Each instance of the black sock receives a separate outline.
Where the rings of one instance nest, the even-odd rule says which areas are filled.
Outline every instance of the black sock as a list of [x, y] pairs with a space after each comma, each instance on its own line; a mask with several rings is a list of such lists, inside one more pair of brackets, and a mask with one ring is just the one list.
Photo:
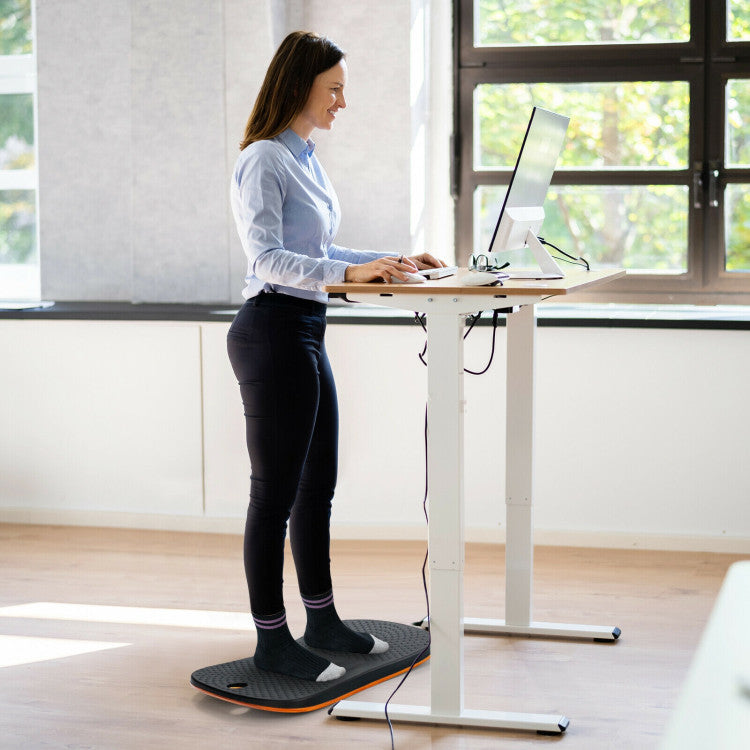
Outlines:
[[354, 631], [341, 621], [335, 609], [332, 591], [317, 597], [302, 597], [307, 613], [307, 625], [304, 638], [307, 645], [316, 648], [353, 653], [367, 654], [372, 652], [375, 645], [375, 640], [372, 635]]
[[306, 649], [294, 640], [287, 626], [285, 612], [262, 618], [253, 615], [257, 634], [257, 643], [254, 659], [255, 665], [261, 669], [311, 681], [327, 681], [341, 676], [345, 670]]

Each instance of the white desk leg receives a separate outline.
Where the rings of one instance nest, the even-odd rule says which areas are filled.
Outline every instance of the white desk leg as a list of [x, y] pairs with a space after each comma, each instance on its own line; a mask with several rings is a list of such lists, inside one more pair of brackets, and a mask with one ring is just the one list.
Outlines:
[[464, 443], [463, 340], [464, 316], [432, 313], [428, 318], [428, 432], [427, 436], [429, 508], [428, 543], [429, 552], [431, 627], [431, 709], [438, 713], [459, 716], [463, 709], [463, 590], [464, 550], [464, 498], [463, 477]]
[[531, 619], [533, 582], [533, 516], [534, 410], [534, 367], [536, 330], [533, 304], [507, 316], [506, 447], [506, 623], [514, 625], [527, 625]]
[[[395, 705], [388, 708], [391, 719], [411, 722], [561, 733], [569, 724], [565, 716], [469, 710], [464, 709], [463, 635], [464, 503], [463, 495], [464, 411], [463, 376], [463, 316], [452, 312], [445, 313], [431, 312], [428, 318], [428, 450], [429, 514], [428, 539], [429, 548], [431, 657], [430, 662], [431, 707]], [[384, 719], [384, 705], [346, 700], [336, 704], [330, 712], [334, 717]]]
[[506, 565], [505, 620], [492, 620], [477, 618], [465, 618], [465, 632], [550, 636], [603, 640], [614, 640], [620, 636], [620, 628], [609, 626], [595, 626], [534, 622], [532, 618], [533, 572], [533, 483], [534, 461], [534, 419], [536, 322], [534, 305], [524, 305], [518, 311], [507, 315], [506, 461]]

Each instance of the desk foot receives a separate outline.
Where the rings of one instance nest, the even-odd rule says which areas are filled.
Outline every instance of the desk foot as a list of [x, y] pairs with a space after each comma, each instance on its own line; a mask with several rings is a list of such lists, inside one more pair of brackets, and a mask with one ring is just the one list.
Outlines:
[[[559, 734], [565, 731], [569, 724], [569, 719], [563, 715], [504, 712], [465, 709], [458, 714], [432, 712], [429, 707], [390, 704], [388, 710], [390, 720], [414, 723], [525, 731], [534, 731], [541, 734]], [[336, 704], [328, 713], [332, 716], [341, 720], [364, 719], [385, 720], [384, 704], [345, 700]]]
[[512, 635], [575, 639], [589, 639], [610, 642], [617, 640], [621, 634], [620, 628], [611, 626], [596, 626], [556, 623], [532, 622], [527, 625], [507, 625], [504, 620], [499, 620], [475, 618], [464, 618], [464, 633], [483, 634]]

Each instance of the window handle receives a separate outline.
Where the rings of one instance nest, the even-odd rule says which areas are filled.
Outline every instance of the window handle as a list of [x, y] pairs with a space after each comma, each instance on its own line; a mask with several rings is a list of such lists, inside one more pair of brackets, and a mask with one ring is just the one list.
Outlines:
[[720, 162], [709, 162], [709, 176], [708, 199], [708, 206], [714, 208], [719, 206], [718, 193], [718, 185], [720, 177]]
[[693, 182], [693, 205], [694, 209], [703, 209], [703, 192], [704, 188], [703, 175], [703, 164], [699, 162], [694, 163]]

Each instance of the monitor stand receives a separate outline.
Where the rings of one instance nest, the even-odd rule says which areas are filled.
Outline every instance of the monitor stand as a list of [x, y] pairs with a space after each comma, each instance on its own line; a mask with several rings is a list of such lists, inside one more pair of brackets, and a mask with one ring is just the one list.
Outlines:
[[558, 264], [552, 257], [533, 231], [530, 228], [525, 239], [525, 243], [531, 250], [539, 266], [539, 272], [533, 269], [513, 270], [508, 270], [507, 273], [511, 279], [560, 279], [564, 278], [564, 273]]

